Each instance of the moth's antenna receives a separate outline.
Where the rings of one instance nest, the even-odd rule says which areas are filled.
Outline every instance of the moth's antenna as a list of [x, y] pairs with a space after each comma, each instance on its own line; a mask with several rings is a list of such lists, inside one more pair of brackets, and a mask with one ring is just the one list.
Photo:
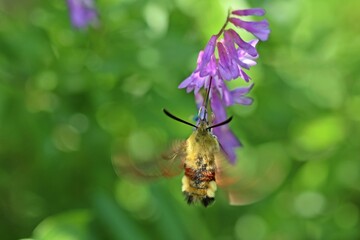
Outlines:
[[163, 109], [163, 112], [169, 117], [175, 120], [191, 126], [197, 128], [197, 126], [193, 124], [179, 118], [169, 112], [165, 109]]
[[205, 119], [206, 121], [207, 115], [207, 110], [209, 99], [210, 90], [211, 90], [212, 77], [210, 77], [210, 80], [208, 89], [206, 94], [206, 98], [204, 102], [203, 106], [200, 107], [199, 111], [199, 115], [200, 119], [204, 121]]
[[224, 121], [217, 124], [211, 126], [207, 128], [207, 130], [217, 127], [224, 125], [228, 123], [232, 120], [233, 117], [232, 116], [230, 117]]

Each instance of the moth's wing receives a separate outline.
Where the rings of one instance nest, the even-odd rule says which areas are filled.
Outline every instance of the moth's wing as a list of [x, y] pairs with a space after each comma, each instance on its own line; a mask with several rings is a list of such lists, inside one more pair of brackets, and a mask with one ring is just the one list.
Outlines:
[[162, 170], [162, 172], [163, 176], [170, 177], [175, 176], [179, 174], [183, 171], [184, 167], [184, 161], [186, 157], [186, 141], [174, 141], [170, 149], [162, 154], [162, 161], [159, 162], [160, 165], [159, 165]]
[[158, 164], [158, 160], [152, 160], [141, 162], [135, 161], [127, 155], [123, 154], [117, 154], [112, 156], [112, 161], [113, 167], [116, 173], [120, 177], [125, 177], [132, 178], [138, 180], [149, 180], [156, 179], [161, 177], [161, 171]]
[[141, 180], [147, 180], [156, 179], [162, 177], [172, 177], [178, 175], [183, 169], [183, 160], [186, 155], [186, 141], [175, 141], [172, 145], [169, 150], [161, 155], [147, 161], [140, 161], [142, 162], [135, 161], [128, 156], [123, 154], [117, 154], [113, 155], [112, 160], [114, 168], [118, 176], [127, 176]]
[[230, 164], [224, 153], [220, 152], [215, 156], [217, 169], [216, 175], [217, 177], [217, 184], [225, 190], [228, 194], [229, 201], [231, 205], [247, 205], [259, 201], [274, 192], [284, 181], [288, 172], [289, 167], [289, 163], [284, 150], [277, 144], [266, 144], [255, 149], [248, 149], [241, 154], [236, 164]]

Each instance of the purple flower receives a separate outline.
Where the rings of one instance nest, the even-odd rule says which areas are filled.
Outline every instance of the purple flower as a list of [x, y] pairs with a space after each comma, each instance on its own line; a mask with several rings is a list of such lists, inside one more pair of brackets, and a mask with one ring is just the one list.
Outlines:
[[233, 90], [230, 92], [231, 96], [231, 101], [232, 101], [229, 105], [237, 104], [246, 105], [251, 105], [253, 101], [253, 99], [244, 95], [248, 94], [252, 88], [253, 88], [254, 84], [252, 84], [248, 87], [238, 88]]
[[266, 41], [270, 32], [269, 28], [269, 24], [267, 20], [263, 20], [259, 22], [244, 21], [240, 19], [236, 18], [229, 18], [229, 21], [232, 23], [236, 26], [246, 30], [247, 31], [251, 33], [258, 38], [263, 41]]
[[[257, 21], [243, 21], [238, 17], [251, 15], [256, 16], [263, 16], [265, 11], [259, 8], [240, 10], [234, 11], [228, 16], [224, 25], [218, 34], [212, 36], [203, 51], [199, 52], [196, 68], [193, 73], [180, 84], [178, 88], [186, 88], [187, 92], [194, 91], [195, 96], [195, 100], [199, 109], [202, 109], [204, 99], [200, 91], [202, 88], [207, 89], [211, 86], [209, 97], [210, 105], [213, 115], [213, 124], [222, 123], [226, 118], [226, 108], [235, 104], [248, 105], [252, 104], [253, 100], [245, 95], [252, 89], [253, 84], [247, 87], [241, 87], [229, 90], [225, 82], [240, 78], [247, 82], [251, 79], [244, 70], [248, 70], [255, 65], [258, 54], [256, 47], [259, 40], [266, 41], [270, 32], [267, 20]], [[235, 149], [242, 145], [230, 129], [228, 125], [223, 125], [213, 129], [214, 134], [216, 135], [223, 150], [231, 163], [235, 163], [236, 159]], [[234, 29], [225, 29], [229, 22], [240, 28], [252, 33], [256, 38], [248, 42], [244, 41]], [[201, 111], [202, 116], [204, 111]]]
[[232, 14], [240, 16], [250, 16], [248, 15], [263, 16], [265, 14], [265, 10], [260, 8], [254, 8], [252, 9], [238, 10], [232, 11]]
[[98, 22], [98, 14], [94, 6], [93, 0], [67, 0], [68, 5], [69, 9], [71, 22], [74, 27], [80, 28], [84, 28], [91, 24], [92, 23], [97, 24]]
[[[230, 163], [234, 164], [236, 161], [236, 157], [235, 150], [236, 148], [241, 146], [240, 142], [229, 128], [229, 126], [227, 125], [223, 125], [221, 126], [213, 129], [213, 133], [217, 136], [219, 142], [222, 149], [227, 156]], [[220, 123], [226, 119], [226, 112], [225, 107], [223, 103], [217, 94], [212, 94], [211, 108], [215, 114], [214, 119], [214, 124]]]
[[204, 50], [204, 52], [201, 58], [201, 64], [199, 68], [200, 69], [206, 68], [205, 67], [210, 61], [212, 56], [213, 56], [215, 49], [216, 42], [218, 37], [215, 35], [213, 35], [210, 39]]

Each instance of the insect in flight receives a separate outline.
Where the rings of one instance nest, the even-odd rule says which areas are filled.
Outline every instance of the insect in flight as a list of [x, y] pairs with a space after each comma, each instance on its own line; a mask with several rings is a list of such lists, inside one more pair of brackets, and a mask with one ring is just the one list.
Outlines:
[[[226, 158], [216, 137], [212, 132], [212, 129], [218, 127], [228, 124], [232, 120], [232, 116], [222, 122], [214, 124], [209, 123], [207, 108], [211, 86], [211, 81], [210, 81], [204, 104], [200, 107], [198, 115], [198, 121], [196, 125], [175, 116], [163, 108], [164, 113], [169, 117], [184, 124], [194, 127], [194, 131], [186, 141], [175, 142], [170, 150], [166, 153], [162, 155], [162, 161], [153, 162], [149, 162], [147, 166], [142, 166], [130, 163], [119, 167], [119, 161], [115, 162], [116, 168], [126, 172], [130, 172], [143, 178], [162, 177], [160, 176], [170, 177], [175, 176], [182, 172], [184, 173], [182, 180], [182, 191], [188, 204], [199, 203], [206, 207], [213, 203], [215, 199], [215, 193], [218, 186], [223, 187], [228, 193], [231, 205], [242, 205], [251, 203], [258, 200], [265, 195], [262, 188], [259, 193], [256, 188], [260, 189], [259, 185], [265, 185], [258, 178], [248, 179], [242, 179], [240, 174], [234, 166], [226, 166]], [[273, 177], [267, 173], [271, 170], [270, 166], [261, 177], [266, 180]], [[150, 168], [154, 168], [154, 164], [157, 170], [155, 174], [148, 172]]]
[[[195, 129], [189, 138], [179, 147], [175, 148], [172, 157], [183, 156], [184, 175], [182, 179], [182, 191], [185, 196], [187, 203], [190, 204], [200, 202], [206, 207], [214, 201], [217, 188], [216, 179], [216, 174], [217, 168], [216, 163], [216, 159], [220, 153], [220, 146], [216, 136], [212, 134], [211, 129], [228, 123], [233, 119], [231, 117], [220, 123], [211, 126], [210, 127], [206, 118], [206, 108], [200, 108], [199, 121], [197, 125], [194, 125], [183, 120], [171, 114], [171, 113], [164, 109], [164, 113], [171, 118], [194, 127]], [[204, 114], [201, 114], [202, 110]]]

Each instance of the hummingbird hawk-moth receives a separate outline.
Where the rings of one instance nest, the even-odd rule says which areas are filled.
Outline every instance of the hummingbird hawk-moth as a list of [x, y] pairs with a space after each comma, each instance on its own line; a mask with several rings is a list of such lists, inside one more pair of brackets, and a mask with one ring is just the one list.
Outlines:
[[284, 174], [280, 164], [285, 159], [281, 156], [270, 156], [268, 147], [261, 150], [259, 154], [262, 154], [261, 159], [267, 160], [258, 164], [254, 161], [244, 161], [251, 162], [250, 173], [246, 172], [247, 168], [243, 164], [232, 165], [227, 162], [226, 156], [216, 136], [212, 133], [212, 129], [218, 127], [228, 124], [233, 119], [231, 117], [222, 122], [214, 124], [208, 120], [207, 106], [209, 98], [209, 89], [204, 103], [199, 110], [197, 124], [193, 124], [175, 116], [168, 111], [164, 109], [164, 113], [169, 117], [175, 120], [194, 127], [192, 134], [184, 141], [175, 141], [169, 151], [165, 152], [159, 160], [138, 164], [121, 154], [113, 158], [113, 162], [119, 176], [129, 174], [143, 179], [147, 179], [163, 177], [174, 177], [183, 171], [182, 184], [182, 191], [188, 204], [199, 203], [206, 207], [215, 201], [215, 194], [218, 187], [225, 189], [228, 193], [230, 204], [235, 205], [243, 205], [252, 203], [262, 198], [274, 189], [284, 178]]

